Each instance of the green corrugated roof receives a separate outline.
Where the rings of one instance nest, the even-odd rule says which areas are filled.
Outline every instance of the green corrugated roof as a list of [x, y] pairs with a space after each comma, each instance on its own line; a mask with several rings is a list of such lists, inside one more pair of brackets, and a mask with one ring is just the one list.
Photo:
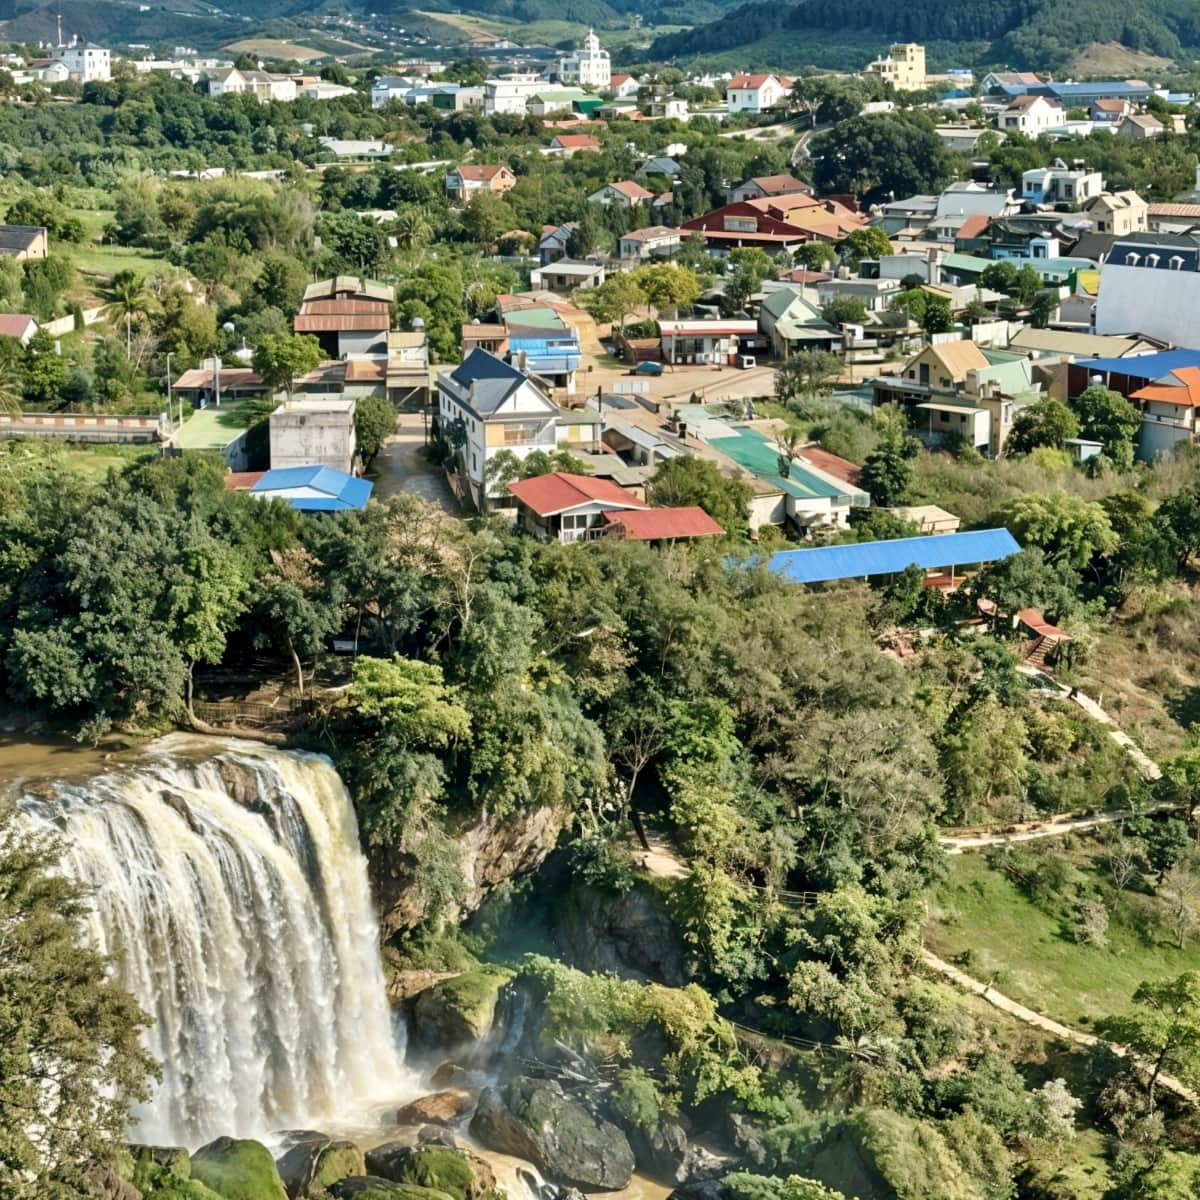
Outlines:
[[737, 427], [732, 429], [727, 437], [709, 439], [709, 444], [755, 476], [797, 499], [826, 498], [857, 495], [861, 491], [848, 485], [837, 487], [793, 462], [787, 479], [779, 474], [778, 463], [779, 455], [775, 446], [756, 430]]
[[566, 324], [558, 313], [549, 308], [535, 307], [533, 308], [514, 308], [504, 313], [504, 319], [508, 324], [516, 326], [557, 330], [566, 329]]
[[944, 267], [952, 271], [957, 270], [980, 273], [992, 264], [991, 260], [968, 254], [960, 253], [950, 253], [944, 261]]

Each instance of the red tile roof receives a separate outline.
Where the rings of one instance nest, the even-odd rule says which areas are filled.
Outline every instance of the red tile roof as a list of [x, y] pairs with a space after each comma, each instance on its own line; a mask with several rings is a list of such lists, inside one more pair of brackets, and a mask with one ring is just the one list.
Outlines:
[[811, 192], [810, 185], [788, 174], [778, 174], [770, 176], [752, 178], [746, 182], [756, 185], [766, 196], [775, 196], [802, 192], [806, 193]]
[[823, 472], [851, 485], [858, 486], [862, 471], [858, 465], [817, 446], [804, 446], [796, 456]]
[[223, 477], [223, 485], [225, 490], [236, 491], [249, 490], [267, 473], [264, 471], [252, 471], [248, 472], [230, 472]]
[[608, 480], [564, 472], [553, 473], [511, 483], [506, 486], [516, 498], [540, 516], [547, 517], [593, 502], [616, 504], [626, 508], [639, 509], [647, 507], [629, 492]]
[[28, 330], [31, 323], [36, 326], [35, 318], [28, 314], [17, 314], [0, 314], [0, 336], [19, 338], [23, 337]]
[[508, 168], [502, 165], [464, 165], [456, 168], [453, 173], [457, 173], [463, 181], [488, 182], [502, 173], [511, 174]]
[[760, 89], [765, 82], [773, 78], [780, 78], [769, 74], [737, 74], [728, 82], [727, 89]]
[[726, 532], [699, 506], [682, 507], [664, 507], [622, 512], [606, 512], [603, 517], [610, 527], [610, 536], [624, 537], [633, 540], [648, 541], [703, 537], [720, 537]]
[[985, 214], [973, 214], [967, 217], [956, 233], [956, 238], [965, 240], [980, 237], [988, 226], [991, 218]]
[[556, 136], [551, 144], [564, 149], [577, 149], [600, 150], [600, 144], [596, 137], [589, 135], [578, 135], [567, 134]]
[[628, 199], [636, 202], [652, 198], [654, 193], [633, 180], [623, 180], [607, 185], [612, 189]]
[[1179, 407], [1200, 407], [1200, 368], [1187, 367], [1174, 369], [1168, 375], [1179, 382], [1172, 384], [1158, 382], [1150, 384], [1130, 394], [1130, 399], [1163, 403]]

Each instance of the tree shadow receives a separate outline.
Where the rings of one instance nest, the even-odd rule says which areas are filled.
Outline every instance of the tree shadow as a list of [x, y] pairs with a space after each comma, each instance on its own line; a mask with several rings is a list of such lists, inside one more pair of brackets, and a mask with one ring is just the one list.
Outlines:
[[1182, 727], [1187, 729], [1200, 724], [1200, 686], [1190, 686], [1175, 695], [1164, 698], [1164, 706], [1171, 717]]

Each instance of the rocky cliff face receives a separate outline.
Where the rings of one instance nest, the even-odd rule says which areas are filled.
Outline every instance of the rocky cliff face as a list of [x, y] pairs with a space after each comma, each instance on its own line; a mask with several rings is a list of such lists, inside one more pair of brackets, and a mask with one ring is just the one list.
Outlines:
[[[509, 877], [537, 870], [554, 848], [565, 825], [567, 813], [551, 808], [543, 807], [498, 818], [487, 815], [459, 828], [452, 836], [460, 855], [460, 866], [466, 887], [458, 904], [450, 906], [443, 914], [448, 922], [460, 921], [478, 908], [492, 889]], [[392, 846], [377, 846], [369, 849], [373, 885], [380, 913], [381, 933], [385, 940], [396, 933], [415, 928], [426, 915], [426, 902], [416, 882], [413, 857]]]

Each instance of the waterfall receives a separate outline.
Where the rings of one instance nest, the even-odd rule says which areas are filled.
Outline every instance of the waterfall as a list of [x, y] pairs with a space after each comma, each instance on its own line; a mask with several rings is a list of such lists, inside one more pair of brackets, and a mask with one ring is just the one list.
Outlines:
[[393, 1037], [378, 946], [378, 931], [352, 806], [341, 780], [325, 758], [246, 743], [212, 743], [174, 736], [156, 744], [144, 762], [84, 781], [61, 781], [17, 794], [27, 821], [57, 835], [63, 847], [63, 869], [93, 892], [88, 932], [97, 948], [115, 957], [120, 981], [154, 1020], [146, 1041], [164, 1074], [151, 1099], [135, 1112], [135, 1137], [146, 1141], [194, 1146], [219, 1135], [259, 1136], [284, 1127], [311, 1127], [354, 1120], [375, 1106], [412, 1096], [412, 1084]]

